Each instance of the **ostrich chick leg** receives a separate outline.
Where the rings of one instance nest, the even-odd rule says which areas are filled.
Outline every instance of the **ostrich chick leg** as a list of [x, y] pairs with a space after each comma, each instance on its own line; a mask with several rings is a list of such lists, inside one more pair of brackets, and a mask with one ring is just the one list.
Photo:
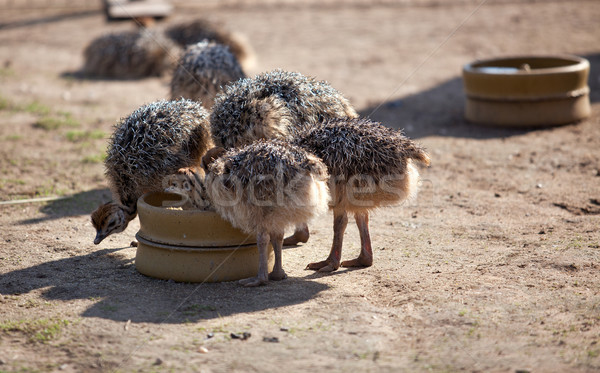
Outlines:
[[270, 241], [270, 237], [268, 233], [264, 232], [259, 232], [257, 235], [257, 244], [259, 255], [259, 265], [257, 277], [253, 277], [240, 280], [239, 281], [240, 284], [246, 287], [254, 287], [262, 285], [267, 284], [268, 280], [268, 246]]
[[334, 234], [332, 247], [329, 256], [326, 260], [308, 264], [307, 269], [317, 270], [320, 272], [331, 272], [336, 270], [339, 268], [340, 264], [344, 233], [348, 222], [347, 212], [344, 210], [334, 210]]
[[342, 262], [340, 266], [347, 267], [368, 267], [372, 265], [373, 260], [373, 256], [371, 243], [368, 224], [369, 220], [367, 211], [362, 213], [356, 213], [355, 218], [359, 231], [361, 242], [361, 251], [358, 258]]
[[274, 267], [273, 271], [269, 275], [269, 280], [279, 281], [288, 278], [282, 266], [282, 254], [283, 234], [278, 234], [276, 235], [271, 235], [271, 242], [273, 246], [274, 250], [275, 260]]
[[297, 226], [294, 233], [290, 236], [284, 239], [283, 244], [285, 246], [291, 246], [296, 245], [299, 243], [306, 243], [308, 240], [310, 235], [307, 223], [302, 223]]

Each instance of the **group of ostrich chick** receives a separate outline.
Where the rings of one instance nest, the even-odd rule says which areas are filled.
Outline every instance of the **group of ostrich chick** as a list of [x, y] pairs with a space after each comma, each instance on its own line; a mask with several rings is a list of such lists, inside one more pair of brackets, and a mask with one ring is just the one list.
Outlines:
[[[258, 275], [239, 282], [245, 286], [258, 286], [287, 277], [282, 265], [282, 247], [308, 241], [309, 237], [308, 221], [330, 208], [333, 212], [333, 243], [329, 255], [325, 260], [308, 264], [307, 268], [324, 272], [336, 271], [339, 267], [364, 267], [372, 265], [373, 255], [368, 225], [370, 212], [377, 208], [401, 203], [416, 193], [419, 175], [417, 163], [428, 167], [430, 160], [425, 150], [399, 132], [359, 116], [347, 99], [327, 83], [293, 72], [274, 70], [247, 79], [239, 69], [241, 75], [213, 90], [203, 90], [202, 95], [189, 83], [178, 83], [178, 96], [145, 105], [119, 121], [110, 140], [105, 162], [106, 174], [114, 200], [98, 207], [91, 216], [96, 232], [95, 245], [111, 234], [122, 232], [137, 215], [137, 199], [146, 192], [169, 190], [185, 194], [191, 208], [212, 209], [234, 226], [256, 236], [259, 258]], [[354, 215], [360, 236], [361, 250], [357, 258], [341, 262], [343, 238], [350, 213]], [[236, 60], [222, 59], [222, 52], [209, 55], [219, 62], [206, 64], [206, 59], [191, 55], [182, 71], [194, 74], [224, 64], [229, 72]], [[201, 48], [223, 47], [220, 43], [205, 41], [191, 45]], [[269, 273], [268, 264], [269, 243], [273, 248], [275, 259], [273, 270]], [[296, 228], [292, 235], [284, 239], [285, 229]], [[218, 78], [221, 71], [202, 72]]]
[[216, 24], [200, 19], [169, 26], [165, 29], [141, 27], [137, 29], [105, 34], [91, 41], [84, 51], [84, 62], [81, 72], [84, 76], [95, 78], [124, 79], [136, 79], [154, 76], [161, 76], [171, 71], [171, 99], [185, 97], [199, 102], [207, 108], [211, 107], [215, 96], [227, 83], [246, 77], [243, 69], [252, 67], [255, 62], [255, 56], [251, 46], [242, 35], [230, 32]]

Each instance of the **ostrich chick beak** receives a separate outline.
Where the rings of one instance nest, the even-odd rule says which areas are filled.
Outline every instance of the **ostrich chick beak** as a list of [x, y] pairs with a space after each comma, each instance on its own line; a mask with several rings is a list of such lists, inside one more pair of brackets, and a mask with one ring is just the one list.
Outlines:
[[94, 240], [94, 244], [97, 245], [105, 238], [106, 238], [106, 235], [100, 232], [97, 232], [97, 234]]

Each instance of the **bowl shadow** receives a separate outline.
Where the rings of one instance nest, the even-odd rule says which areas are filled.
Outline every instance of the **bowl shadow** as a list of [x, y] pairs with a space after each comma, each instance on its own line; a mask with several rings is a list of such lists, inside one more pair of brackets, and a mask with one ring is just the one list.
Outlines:
[[95, 317], [117, 321], [143, 322], [161, 324], [176, 324], [208, 320], [224, 316], [258, 311], [307, 302], [329, 286], [303, 278], [291, 278], [256, 288], [244, 288], [235, 282], [209, 283], [181, 283], [156, 279], [140, 274], [135, 268], [134, 259], [124, 257], [123, 251], [131, 248], [100, 249], [91, 253], [52, 261], [6, 273], [0, 276], [0, 294], [9, 295], [25, 294], [38, 289], [43, 289], [41, 297], [49, 301], [64, 301], [85, 300], [94, 303], [79, 315], [83, 317]]
[[[462, 77], [457, 76], [427, 90], [403, 97], [379, 103], [375, 103], [361, 110], [359, 114], [395, 129], [403, 129], [406, 135], [412, 138], [420, 138], [430, 136], [456, 137], [480, 139], [501, 138], [516, 136], [535, 131], [542, 131], [552, 127], [516, 128], [484, 126], [467, 122], [464, 118], [465, 99], [464, 95]], [[581, 56], [590, 61], [590, 75], [588, 82], [590, 89], [590, 103], [600, 102], [600, 52]]]

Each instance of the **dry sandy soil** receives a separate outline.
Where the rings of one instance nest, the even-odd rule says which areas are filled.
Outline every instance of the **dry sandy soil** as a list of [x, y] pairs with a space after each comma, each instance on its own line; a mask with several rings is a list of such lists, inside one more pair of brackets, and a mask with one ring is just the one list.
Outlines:
[[[125, 232], [94, 246], [89, 214], [98, 203], [110, 199], [101, 162], [113, 123], [141, 105], [168, 96], [169, 77], [125, 81], [78, 79], [74, 73], [82, 66], [82, 51], [90, 40], [108, 31], [132, 28], [130, 23], [107, 24], [95, 1], [74, 1], [71, 8], [61, 7], [60, 2], [32, 1], [0, 1], [0, 199], [4, 201], [42, 197], [69, 197], [45, 203], [3, 204], [0, 208], [0, 371], [132, 371], [266, 372], [293, 371], [435, 371], [559, 372], [600, 370], [600, 1], [583, 1], [387, 1], [368, 6], [369, 1], [252, 1], [177, 1], [175, 12], [165, 23], [200, 17], [210, 18], [248, 37], [259, 59], [249, 75], [279, 67], [324, 79], [346, 95], [362, 114], [404, 131], [429, 149], [434, 164], [424, 172], [421, 193], [413, 204], [377, 211], [371, 221], [375, 258], [373, 267], [321, 275], [303, 269], [307, 263], [327, 257], [332, 236], [330, 213], [314, 222], [309, 243], [284, 250], [284, 265], [290, 278], [258, 288], [244, 289], [235, 283], [187, 284], [144, 277], [135, 270], [135, 248], [128, 246], [140, 225], [135, 220]], [[590, 59], [592, 117], [578, 124], [535, 130], [514, 130], [480, 127], [464, 122], [461, 66], [473, 59], [524, 53], [573, 53]], [[351, 223], [346, 234], [344, 258], [353, 258], [360, 249], [357, 228]], [[231, 338], [231, 333], [252, 333], [247, 340]]]

